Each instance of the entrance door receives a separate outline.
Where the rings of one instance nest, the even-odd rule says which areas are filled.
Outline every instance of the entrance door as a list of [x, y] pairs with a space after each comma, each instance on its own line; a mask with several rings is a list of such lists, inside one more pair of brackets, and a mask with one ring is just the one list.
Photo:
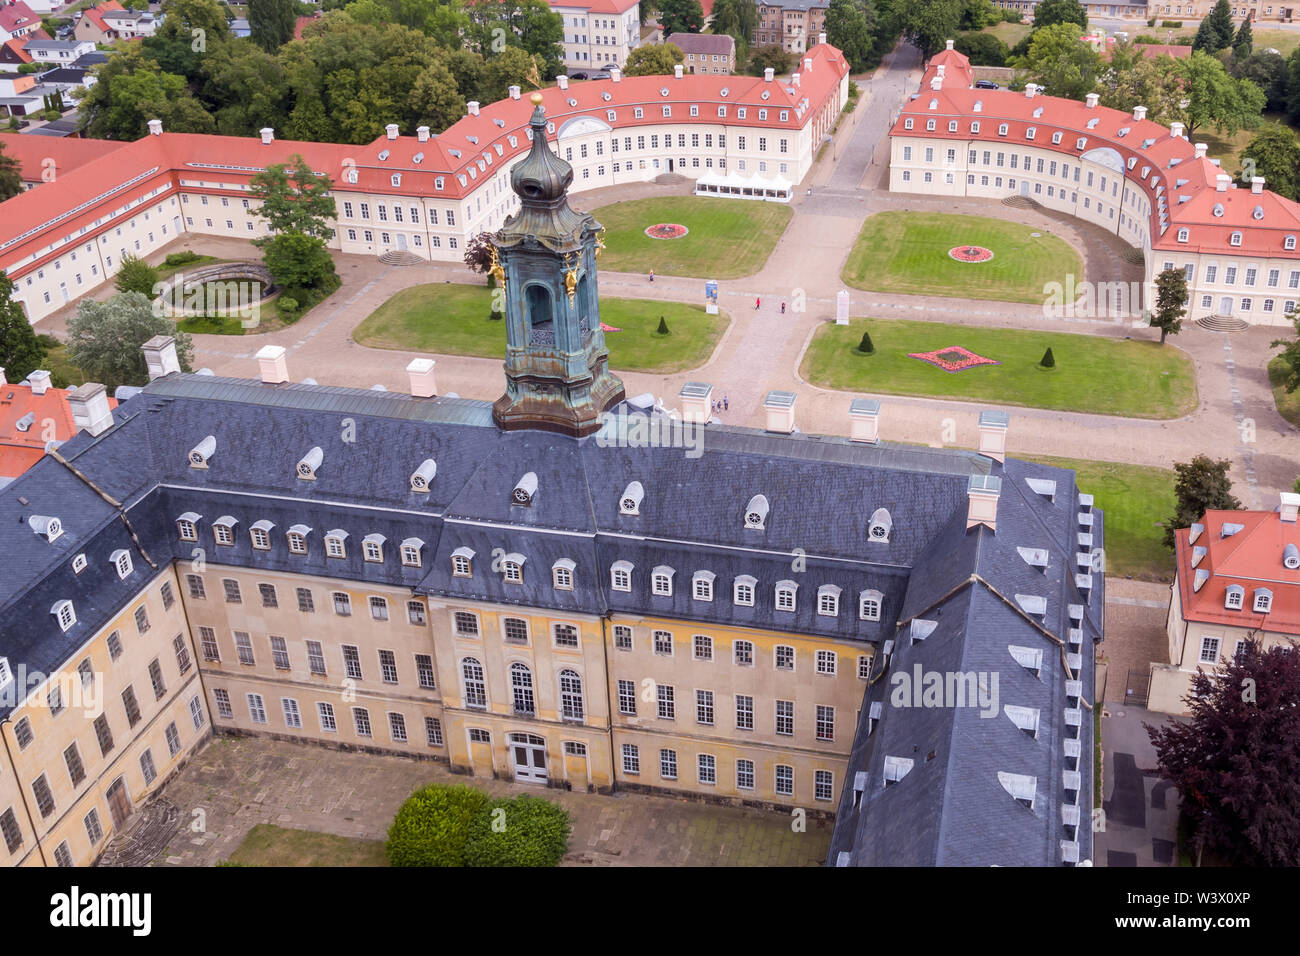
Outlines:
[[397, 245], [399, 251], [407, 251], [407, 237], [403, 234], [399, 233], [397, 236]]
[[673, 172], [674, 166], [674, 161], [671, 159], [667, 159], [667, 168], [669, 173]]
[[118, 777], [110, 787], [105, 795], [108, 802], [113, 823], [115, 829], [120, 828], [130, 814], [131, 810], [130, 801], [126, 791], [123, 777]]
[[180, 216], [174, 216], [173, 224], [176, 234], [179, 235], [183, 230], [182, 221]]
[[511, 734], [510, 739], [515, 771], [515, 781], [520, 782], [546, 783], [548, 778], [545, 743], [542, 737], [531, 734]]
[[1220, 299], [1219, 315], [1226, 316], [1230, 316], [1232, 313], [1233, 300], [1229, 297], [1224, 297]]
[[1030, 184], [1027, 180], [1022, 180], [1020, 184], [1020, 196], [1029, 196], [1029, 192]]

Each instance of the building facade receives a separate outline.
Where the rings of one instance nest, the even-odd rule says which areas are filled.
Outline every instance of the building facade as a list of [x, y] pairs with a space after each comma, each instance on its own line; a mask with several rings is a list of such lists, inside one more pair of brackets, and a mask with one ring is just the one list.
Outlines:
[[728, 35], [675, 33], [666, 38], [665, 42], [679, 47], [684, 53], [683, 67], [686, 74], [709, 74], [730, 75], [734, 73], [736, 68], [735, 55], [735, 39]]
[[607, 70], [625, 67], [629, 54], [641, 44], [641, 25], [638, 0], [550, 0], [551, 10], [563, 19], [563, 63], [571, 71]]
[[754, 41], [756, 45], [780, 45], [786, 52], [802, 54], [813, 48], [818, 42], [825, 43], [825, 16], [830, 4], [819, 0], [760, 0], [758, 7], [759, 20]]

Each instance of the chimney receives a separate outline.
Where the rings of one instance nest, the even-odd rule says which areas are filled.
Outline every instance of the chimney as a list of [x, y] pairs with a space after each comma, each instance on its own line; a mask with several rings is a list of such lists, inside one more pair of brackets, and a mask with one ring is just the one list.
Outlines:
[[426, 126], [417, 127], [417, 141], [420, 143], [428, 143], [430, 136], [430, 127]]
[[1280, 505], [1279, 509], [1281, 522], [1297, 523], [1297, 519], [1300, 514], [1300, 494], [1289, 492], [1281, 492], [1280, 497]]
[[1133, 108], [1133, 119], [1136, 121], [1140, 121], [1145, 120], [1147, 111], [1145, 106], [1140, 105]]
[[946, 41], [946, 45], [945, 49], [948, 51], [952, 51], [954, 48], [954, 40], [948, 39]]
[[967, 530], [978, 525], [984, 525], [992, 531], [996, 532], [997, 505], [1000, 494], [1001, 478], [990, 475], [971, 475], [968, 481], [968, 507]]
[[2, 367], [0, 367], [0, 386], [3, 386], [7, 384], [7, 379], [5, 375], [5, 369]]
[[1037, 90], [1037, 85], [1032, 83], [1027, 83], [1024, 90], [1026, 98], [1033, 98]]
[[765, 429], [769, 432], [788, 434], [795, 431], [794, 410], [796, 396], [793, 392], [773, 390], [767, 393], [763, 404], [766, 420]]
[[51, 380], [50, 372], [45, 370], [34, 370], [27, 377], [26, 381], [34, 395], [44, 395], [46, 391], [50, 388]]
[[517, 85], [512, 85], [508, 87], [509, 97], [514, 100], [519, 100], [521, 97], [521, 88]]
[[75, 427], [79, 430], [85, 429], [93, 436], [98, 436], [114, 425], [105, 385], [89, 382], [74, 389], [68, 393], [69, 408], [72, 413]]
[[769, 83], [773, 81], [774, 77], [774, 68], [769, 67], [764, 70], [764, 81]]
[[852, 401], [850, 407], [851, 429], [850, 440], [858, 442], [879, 443], [879, 414], [881, 403], [875, 399], [857, 398]]
[[942, 89], [943, 79], [941, 75], [935, 75], [930, 82], [931, 91], [939, 91]]
[[979, 441], [978, 453], [1001, 463], [1005, 462], [1006, 439], [1009, 423], [1009, 413], [996, 410], [982, 410], [979, 415], [978, 425]]
[[1185, 126], [1180, 122], [1172, 122], [1170, 125], [1170, 129], [1171, 137], [1176, 138], [1183, 138]]
[[824, 32], [820, 32], [818, 35], [818, 44], [823, 45], [827, 43], [827, 34]]
[[150, 119], [147, 124], [150, 135], [156, 136], [160, 136], [162, 132], [162, 122], [158, 119]]
[[180, 371], [174, 336], [157, 335], [145, 342], [142, 347], [145, 358], [150, 381]]
[[387, 138], [390, 141], [398, 139], [399, 129], [398, 124], [390, 123], [385, 126]]
[[1086, 95], [1086, 107], [1089, 109], [1094, 109], [1098, 105], [1099, 99], [1099, 94], [1095, 93], [1090, 93]]
[[675, 79], [681, 79], [683, 76], [684, 68], [682, 64], [676, 64], [674, 67], [674, 75]]
[[260, 129], [260, 134], [262, 145], [270, 145], [274, 139], [274, 128], [266, 127]]
[[612, 82], [617, 83], [621, 81], [621, 69], [617, 67], [611, 67], [609, 71], [611, 75]]
[[1197, 143], [1194, 147], [1194, 159], [1204, 159], [1208, 149], [1208, 144], [1204, 143]]
[[1231, 176], [1225, 173], [1220, 173], [1216, 175], [1216, 192], [1226, 192], [1228, 189], [1231, 182]]
[[418, 398], [433, 398], [437, 395], [434, 368], [436, 363], [433, 359], [425, 358], [416, 358], [409, 363], [406, 369], [409, 379], [411, 396]]
[[936, 74], [941, 77], [945, 76], [946, 70], [946, 64], [939, 64], [936, 69]]
[[711, 416], [711, 395], [713, 388], [712, 384], [696, 382], [686, 382], [679, 392], [679, 398], [681, 402], [681, 421], [691, 423], [707, 423]]
[[1256, 176], [1251, 178], [1251, 193], [1257, 195], [1262, 194], [1265, 184], [1265, 177]]
[[792, 86], [796, 87], [800, 86], [801, 75], [798, 71], [791, 74], [791, 80]]
[[466, 105], [467, 107], [467, 114], [471, 116], [478, 116], [480, 112], [480, 101], [468, 101]]
[[255, 356], [259, 364], [262, 382], [268, 384], [281, 384], [289, 381], [286, 358], [286, 350], [283, 346], [267, 345], [258, 351]]
[[560, 75], [556, 77], [557, 87], [562, 90], [568, 90], [568, 79], [567, 75]]
[[803, 63], [804, 72], [812, 72], [813, 68], [813, 58], [809, 56], [804, 58]]

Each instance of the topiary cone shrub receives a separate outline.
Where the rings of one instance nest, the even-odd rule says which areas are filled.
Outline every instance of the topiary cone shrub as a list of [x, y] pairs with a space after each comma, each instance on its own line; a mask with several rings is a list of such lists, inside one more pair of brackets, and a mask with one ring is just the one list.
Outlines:
[[661, 335], [666, 335], [670, 334], [665, 317], [661, 314], [656, 334]]
[[1048, 347], [1045, 352], [1040, 362], [1040, 366], [1044, 368], [1054, 368], [1056, 363], [1054, 357], [1051, 347]]
[[856, 350], [863, 354], [874, 354], [874, 346], [870, 337], [869, 332], [864, 331], [862, 338]]

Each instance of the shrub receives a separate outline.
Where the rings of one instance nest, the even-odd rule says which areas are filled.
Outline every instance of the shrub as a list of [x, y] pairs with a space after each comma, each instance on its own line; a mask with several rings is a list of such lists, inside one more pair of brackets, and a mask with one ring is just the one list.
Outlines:
[[571, 826], [569, 815], [564, 809], [544, 799], [523, 795], [513, 799], [497, 801], [480, 811], [470, 825], [464, 860], [469, 866], [556, 866], [566, 853]]
[[61, 119], [62, 115], [58, 110], [47, 110], [42, 115], [44, 120], [51, 122]]
[[297, 311], [299, 307], [299, 302], [294, 298], [282, 295], [278, 301], [278, 307], [281, 313], [292, 313]]
[[869, 332], [864, 331], [862, 338], [856, 350], [864, 354], [874, 354], [874, 346], [870, 337]]
[[657, 330], [657, 334], [662, 335], [666, 335], [670, 334], [665, 317], [661, 315]]
[[1147, 27], [1155, 27], [1156, 23], [1156, 17], [1152, 17], [1147, 20]]
[[159, 281], [157, 270], [142, 259], [129, 254], [121, 260], [115, 283], [116, 289], [120, 292], [138, 292], [151, 297], [155, 295], [155, 287]]
[[479, 814], [488, 808], [489, 798], [482, 792], [464, 785], [450, 786], [433, 784], [418, 790], [402, 805], [389, 829], [385, 850], [391, 866], [463, 866], [471, 824]]
[[164, 265], [168, 267], [175, 267], [180, 266], [200, 260], [202, 256], [189, 250], [185, 250], [180, 252], [169, 254], [165, 257]]
[[1183, 28], [1183, 21], [1174, 21], [1166, 20], [1161, 23], [1162, 28]]
[[1045, 352], [1039, 364], [1044, 368], [1054, 368], [1056, 363], [1055, 362], [1053, 353], [1051, 347], [1048, 347]]

